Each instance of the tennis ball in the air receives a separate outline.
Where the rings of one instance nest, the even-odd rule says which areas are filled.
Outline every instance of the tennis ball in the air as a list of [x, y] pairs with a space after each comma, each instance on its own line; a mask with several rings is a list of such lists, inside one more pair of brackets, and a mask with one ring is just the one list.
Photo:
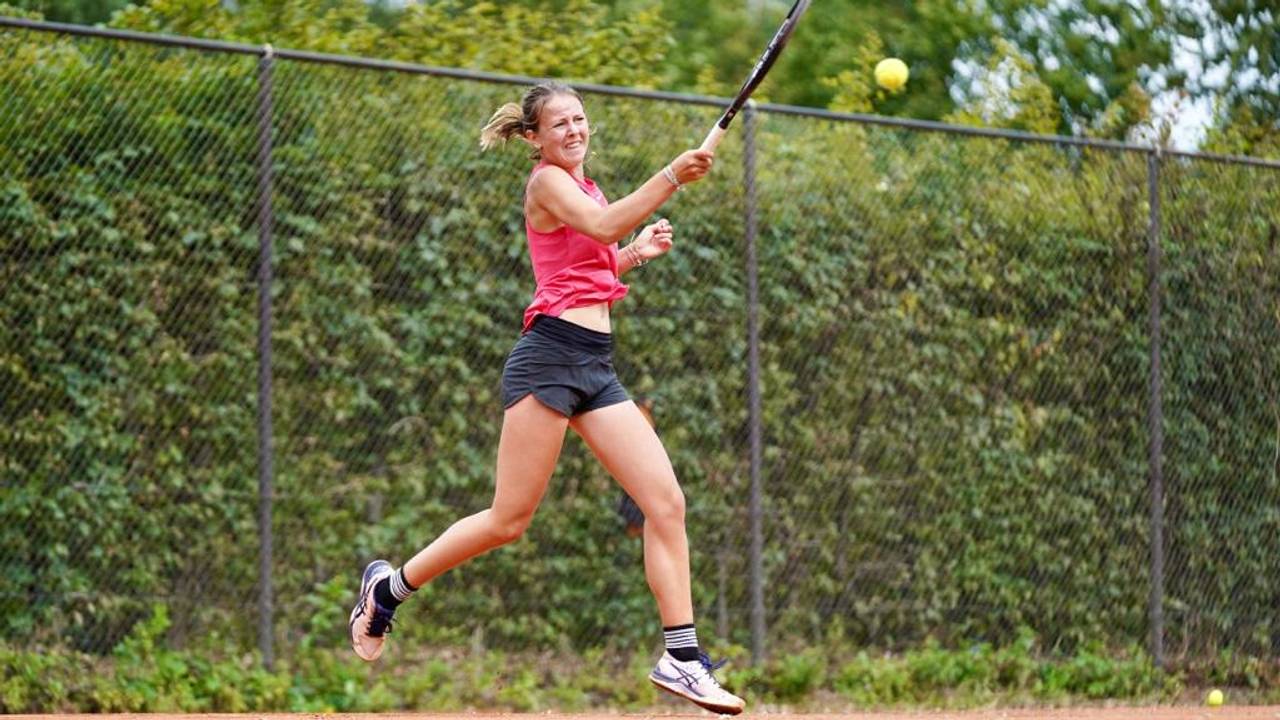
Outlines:
[[897, 58], [885, 58], [878, 63], [874, 70], [875, 80], [881, 87], [891, 91], [897, 91], [905, 85], [909, 75], [908, 67], [903, 61]]
[[1224, 701], [1224, 696], [1221, 690], [1217, 689], [1213, 689], [1207, 694], [1206, 701], [1207, 705], [1214, 707], [1221, 706]]

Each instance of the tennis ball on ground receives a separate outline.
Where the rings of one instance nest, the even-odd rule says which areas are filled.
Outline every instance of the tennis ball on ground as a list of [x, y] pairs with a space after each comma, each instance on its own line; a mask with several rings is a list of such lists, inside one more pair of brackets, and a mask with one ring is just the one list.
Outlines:
[[878, 63], [874, 70], [875, 80], [881, 87], [891, 91], [896, 91], [904, 86], [909, 76], [908, 66], [901, 60], [897, 58], [885, 58]]
[[1208, 694], [1206, 698], [1206, 704], [1212, 707], [1222, 706], [1224, 700], [1224, 695], [1220, 689], [1212, 689]]

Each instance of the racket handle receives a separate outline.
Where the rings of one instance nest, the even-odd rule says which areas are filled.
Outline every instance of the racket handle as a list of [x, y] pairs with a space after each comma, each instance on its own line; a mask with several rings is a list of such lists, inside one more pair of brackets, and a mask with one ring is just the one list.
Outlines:
[[717, 122], [708, 134], [700, 147], [701, 150], [714, 150], [726, 132]]

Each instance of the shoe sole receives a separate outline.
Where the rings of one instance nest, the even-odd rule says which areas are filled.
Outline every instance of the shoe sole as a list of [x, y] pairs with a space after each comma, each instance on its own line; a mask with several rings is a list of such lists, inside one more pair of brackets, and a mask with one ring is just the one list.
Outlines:
[[[372, 662], [380, 658], [382, 647], [371, 657], [366, 658], [362, 655], [354, 639], [354, 622], [362, 600], [366, 598], [371, 585], [380, 577], [377, 573], [369, 574], [368, 567], [362, 577], [362, 583], [353, 609], [349, 617], [348, 632], [352, 648], [356, 655], [366, 662]], [[390, 568], [390, 563], [382, 562]]]
[[724, 715], [737, 715], [743, 712], [744, 708], [719, 705], [696, 698], [682, 693], [671, 688], [660, 682], [652, 677], [649, 678], [652, 684], [656, 687], [684, 700], [691, 702], [709, 711]]

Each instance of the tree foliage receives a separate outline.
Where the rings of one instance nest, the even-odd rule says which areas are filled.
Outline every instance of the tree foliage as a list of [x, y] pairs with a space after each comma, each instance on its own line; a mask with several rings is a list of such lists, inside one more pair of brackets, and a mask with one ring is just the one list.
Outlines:
[[1280, 32], [1276, 29], [1280, 20], [1280, 7], [1264, 0], [1220, 0], [1209, 4], [1212, 11], [1181, 19], [1180, 27], [1184, 36], [1194, 40], [1191, 49], [1206, 70], [1227, 69], [1218, 84], [1201, 75], [1190, 89], [1196, 97], [1218, 96], [1223, 104], [1219, 127], [1227, 127], [1238, 122], [1245, 127], [1268, 127], [1273, 134], [1280, 133]]
[[129, 4], [127, 0], [13, 0], [8, 6], [26, 12], [32, 13], [36, 16], [54, 21], [81, 24], [94, 24], [103, 22], [109, 19], [113, 13], [124, 8]]
[[[1019, 72], [1050, 91], [1056, 133], [1167, 141], [1167, 119], [1152, 116], [1153, 97], [1181, 93], [1191, 101], [1222, 101], [1215, 128], [1240, 124], [1275, 129], [1278, 75], [1274, 8], [1258, 2], [1218, 2], [1196, 7], [1153, 0], [1130, 2], [1024, 0], [884, 2], [848, 0], [813, 4], [795, 42], [758, 95], [766, 100], [817, 107], [848, 107], [849, 86], [868, 83], [874, 63], [884, 56], [901, 56], [911, 68], [912, 79], [901, 93], [866, 92], [866, 111], [932, 120], [972, 114], [990, 93], [990, 67], [1015, 56], [1027, 66]], [[503, 3], [445, 0], [403, 4], [352, 0], [157, 0], [126, 6], [122, 0], [19, 0], [19, 5], [60, 21], [99, 22], [120, 11], [119, 26], [485, 70], [724, 95], [735, 90], [790, 4], [781, 0], [519, 0]], [[1204, 69], [1188, 76], [1189, 63]]]
[[490, 71], [642, 87], [654, 87], [669, 41], [669, 24], [654, 10], [639, 10], [618, 21], [611, 20], [606, 9], [587, 0], [568, 0], [562, 8], [454, 0], [408, 4], [390, 23], [380, 20], [379, 7], [355, 0], [272, 0], [237, 3], [233, 8], [217, 0], [157, 0], [119, 12], [112, 25], [135, 30], [156, 31], [325, 52], [372, 57], [446, 67], [476, 68]]

